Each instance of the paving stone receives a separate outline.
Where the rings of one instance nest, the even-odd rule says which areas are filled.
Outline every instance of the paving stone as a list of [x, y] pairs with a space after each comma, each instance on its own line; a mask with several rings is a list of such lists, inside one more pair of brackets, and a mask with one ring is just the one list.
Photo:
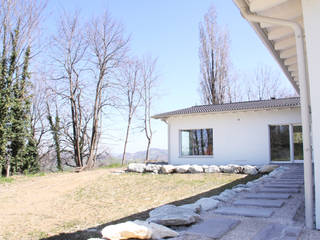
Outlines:
[[300, 191], [299, 189], [291, 188], [265, 188], [263, 187], [259, 189], [258, 188], [257, 192], [272, 193], [299, 193]]
[[284, 200], [279, 200], [261, 199], [240, 199], [233, 202], [234, 205], [239, 206], [250, 206], [267, 207], [274, 207], [279, 208], [283, 206], [284, 202]]
[[264, 184], [263, 187], [274, 188], [301, 188], [301, 185], [295, 184], [281, 184], [267, 183], [269, 184]]
[[224, 215], [237, 215], [251, 217], [269, 217], [273, 214], [273, 210], [265, 208], [259, 208], [233, 207], [221, 207], [214, 211], [214, 213], [216, 213]]
[[276, 240], [297, 240], [299, 237], [301, 233], [302, 229], [301, 227], [292, 227], [275, 223], [270, 223], [272, 224], [269, 224], [263, 228], [254, 236], [252, 240], [271, 240], [269, 239]]
[[210, 218], [206, 219], [202, 222], [196, 224], [187, 229], [185, 232], [192, 234], [199, 234], [203, 235], [212, 239], [218, 239], [237, 226], [240, 222], [240, 220], [230, 219], [231, 218], [216, 217], [212, 217], [214, 218]]
[[271, 181], [268, 183], [273, 184], [280, 184], [295, 185], [299, 185], [301, 186], [305, 183], [302, 181]]
[[249, 193], [244, 196], [244, 197], [250, 199], [287, 199], [291, 197], [291, 195], [287, 193]]

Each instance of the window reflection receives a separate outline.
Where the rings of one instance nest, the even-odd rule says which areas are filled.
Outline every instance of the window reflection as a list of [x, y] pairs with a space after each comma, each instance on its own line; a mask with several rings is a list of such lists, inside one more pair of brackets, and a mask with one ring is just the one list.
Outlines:
[[181, 130], [181, 153], [183, 156], [202, 155], [213, 155], [213, 133], [212, 129], [195, 129], [191, 130]]

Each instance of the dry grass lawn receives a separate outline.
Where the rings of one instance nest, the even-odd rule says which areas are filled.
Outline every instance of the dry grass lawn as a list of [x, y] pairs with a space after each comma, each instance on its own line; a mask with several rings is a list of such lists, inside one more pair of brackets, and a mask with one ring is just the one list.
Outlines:
[[0, 182], [0, 207], [1, 211], [0, 224], [0, 240], [23, 239], [80, 239], [79, 234], [66, 237], [58, 237], [59, 233], [68, 232], [73, 232], [109, 223], [163, 204], [168, 203], [198, 195], [237, 180], [242, 182], [245, 175], [225, 174], [183, 174], [165, 175], [143, 174], [123, 174], [119, 175], [112, 173], [113, 169], [100, 169], [79, 173], [59, 173], [42, 176], [16, 176], [12, 182]]

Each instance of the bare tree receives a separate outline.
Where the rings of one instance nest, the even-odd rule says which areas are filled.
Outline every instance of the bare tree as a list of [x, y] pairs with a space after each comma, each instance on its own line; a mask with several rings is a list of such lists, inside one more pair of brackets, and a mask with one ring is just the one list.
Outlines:
[[260, 100], [274, 98], [281, 98], [285, 97], [296, 96], [292, 88], [283, 85], [280, 78], [280, 73], [275, 71], [269, 66], [261, 65], [256, 67], [253, 78], [247, 82], [247, 96], [248, 100]]
[[156, 73], [156, 59], [151, 59], [153, 58], [149, 57], [144, 59], [142, 63], [142, 89], [141, 93], [142, 97], [143, 113], [144, 111], [143, 117], [143, 121], [144, 125], [143, 129], [145, 133], [145, 135], [147, 139], [147, 144], [145, 162], [149, 161], [149, 152], [153, 134], [151, 124], [151, 111], [154, 94], [153, 90], [155, 86], [157, 78]]
[[68, 137], [72, 143], [73, 147], [74, 160], [77, 167], [83, 167], [83, 150], [87, 125], [89, 121], [85, 119], [83, 106], [82, 105], [83, 96], [82, 95], [83, 87], [81, 80], [85, 65], [84, 61], [86, 52], [88, 46], [84, 34], [83, 28], [80, 23], [80, 18], [78, 12], [71, 16], [66, 14], [64, 14], [61, 18], [58, 35], [54, 37], [55, 53], [54, 59], [60, 71], [60, 76], [54, 80], [62, 80], [64, 85], [62, 90], [56, 92], [69, 102], [69, 104], [71, 115], [71, 119], [72, 135], [66, 132]]
[[212, 6], [205, 15], [202, 24], [201, 22], [199, 27], [200, 37], [200, 46], [199, 50], [200, 66], [200, 91], [202, 102], [205, 104], [219, 104], [224, 102], [226, 97], [226, 91], [230, 80], [229, 75], [230, 68], [229, 51], [229, 35], [227, 31], [222, 29], [217, 23], [217, 18], [215, 8]]
[[92, 64], [92, 70], [94, 74], [95, 88], [95, 96], [92, 115], [92, 124], [89, 149], [89, 155], [85, 168], [92, 168], [95, 164], [100, 133], [99, 132], [101, 122], [100, 117], [103, 107], [111, 104], [110, 100], [111, 96], [106, 92], [112, 86], [111, 77], [119, 67], [124, 60], [126, 56], [128, 49], [127, 47], [129, 39], [123, 37], [123, 27], [112, 19], [106, 12], [104, 15], [93, 20], [90, 24], [89, 30], [87, 34], [89, 41], [90, 57], [90, 61]]
[[126, 152], [129, 135], [131, 127], [132, 121], [140, 104], [141, 98], [141, 79], [142, 81], [141, 74], [141, 63], [137, 60], [132, 60], [134, 61], [127, 62], [123, 68], [120, 75], [119, 80], [118, 78], [119, 84], [119, 88], [121, 95], [126, 99], [124, 100], [125, 104], [124, 107], [126, 111], [127, 117], [127, 125], [125, 138], [123, 151], [122, 158], [122, 166], [125, 162], [126, 158]]

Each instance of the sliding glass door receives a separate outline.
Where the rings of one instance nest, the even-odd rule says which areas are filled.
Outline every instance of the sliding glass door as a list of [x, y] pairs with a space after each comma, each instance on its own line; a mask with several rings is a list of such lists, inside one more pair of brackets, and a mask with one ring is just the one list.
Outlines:
[[271, 161], [290, 161], [290, 140], [289, 125], [277, 125], [275, 126], [269, 126], [270, 133], [270, 137], [271, 157]]
[[300, 162], [303, 158], [303, 153], [302, 130], [302, 125], [269, 125], [270, 143], [270, 149], [271, 161], [278, 162]]

